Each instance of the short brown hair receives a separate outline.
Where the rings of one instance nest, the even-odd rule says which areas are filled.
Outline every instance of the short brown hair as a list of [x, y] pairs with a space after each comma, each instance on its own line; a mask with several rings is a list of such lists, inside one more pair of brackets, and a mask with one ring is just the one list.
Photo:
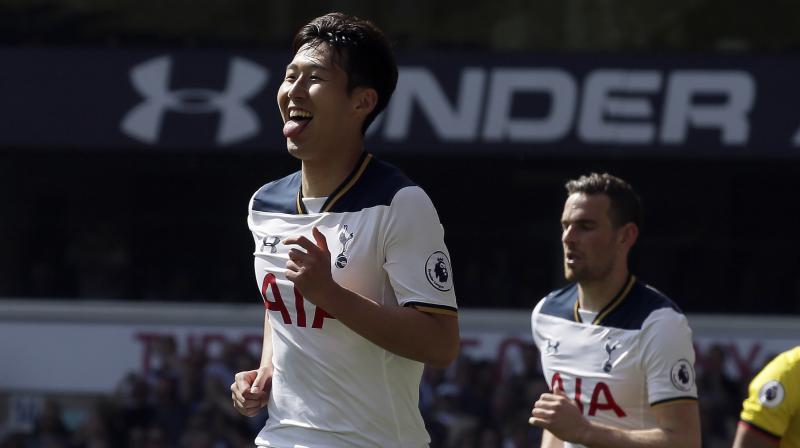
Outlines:
[[605, 173], [592, 173], [569, 181], [564, 185], [569, 194], [582, 193], [587, 195], [600, 194], [606, 195], [610, 201], [609, 216], [613, 225], [619, 227], [629, 222], [635, 223], [638, 227], [642, 225], [642, 208], [640, 198], [629, 183], [618, 177]]

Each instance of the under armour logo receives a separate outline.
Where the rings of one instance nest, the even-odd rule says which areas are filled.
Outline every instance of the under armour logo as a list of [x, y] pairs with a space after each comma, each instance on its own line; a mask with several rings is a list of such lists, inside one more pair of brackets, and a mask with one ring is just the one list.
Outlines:
[[621, 346], [621, 342], [617, 341], [612, 344], [611, 345], [610, 340], [605, 343], [605, 350], [607, 353], [608, 357], [603, 367], [603, 371], [607, 373], [610, 372], [613, 366], [611, 362], [611, 358], [613, 351], [614, 351]]
[[276, 253], [277, 251], [276, 245], [280, 242], [280, 238], [276, 236], [267, 236], [263, 238], [262, 239], [262, 248], [265, 247], [270, 247], [270, 253]]
[[121, 124], [122, 131], [129, 136], [146, 143], [153, 144], [158, 143], [164, 115], [167, 111], [190, 114], [221, 113], [221, 121], [217, 129], [216, 143], [223, 146], [235, 143], [257, 134], [260, 128], [258, 115], [245, 103], [258, 94], [267, 81], [268, 73], [264, 68], [245, 59], [236, 57], [231, 60], [225, 90], [219, 91], [202, 88], [189, 88], [169, 91], [168, 86], [172, 63], [171, 56], [161, 56], [138, 65], [131, 70], [131, 82], [144, 101], [127, 113]]
[[551, 339], [547, 339], [547, 341], [546, 354], [553, 355], [558, 353], [558, 348], [560, 344], [560, 342], [555, 340], [555, 344]]

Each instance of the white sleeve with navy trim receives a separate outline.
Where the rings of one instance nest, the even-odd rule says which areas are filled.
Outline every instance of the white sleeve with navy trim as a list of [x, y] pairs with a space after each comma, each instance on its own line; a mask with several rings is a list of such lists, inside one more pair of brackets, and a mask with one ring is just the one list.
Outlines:
[[388, 276], [399, 305], [431, 305], [438, 308], [455, 311], [457, 307], [453, 283], [453, 277], [449, 253], [444, 243], [444, 231], [435, 208], [426, 193], [419, 186], [404, 187], [396, 193], [390, 206], [385, 227], [385, 256], [384, 269]]
[[692, 332], [684, 315], [670, 308], [663, 308], [653, 312], [644, 322], [642, 330], [642, 361], [645, 374], [649, 401], [651, 405], [684, 398], [697, 398], [697, 393], [694, 368], [695, 355], [692, 343]]

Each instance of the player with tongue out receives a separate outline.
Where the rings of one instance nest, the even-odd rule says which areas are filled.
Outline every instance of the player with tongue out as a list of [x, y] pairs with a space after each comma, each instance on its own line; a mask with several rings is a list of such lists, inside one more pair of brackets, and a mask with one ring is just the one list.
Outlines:
[[445, 368], [456, 357], [459, 345], [458, 318], [449, 257], [436, 211], [426, 193], [396, 168], [373, 157], [364, 150], [364, 133], [371, 122], [386, 106], [397, 82], [397, 69], [388, 40], [373, 23], [334, 12], [311, 21], [298, 32], [293, 43], [294, 54], [277, 95], [288, 152], [301, 161], [301, 170], [259, 188], [250, 201], [248, 225], [253, 235], [257, 285], [266, 308], [262, 357], [259, 368], [237, 373], [231, 389], [234, 408], [245, 416], [255, 416], [267, 405], [269, 418], [254, 442], [260, 447], [426, 447], [430, 441], [418, 408], [419, 386], [424, 364]]
[[[333, 36], [346, 41], [334, 42], [334, 46], [324, 40], [313, 40], [300, 45], [293, 59], [287, 66], [284, 80], [278, 91], [277, 100], [284, 123], [283, 133], [287, 140], [287, 148], [290, 154], [302, 161], [303, 195], [307, 197], [322, 197], [333, 191], [355, 166], [363, 150], [364, 132], [380, 111], [384, 109], [395, 85], [371, 86], [362, 83], [369, 74], [378, 83], [390, 84], [389, 80], [376, 77], [378, 68], [370, 70], [376, 73], [364, 74], [353, 73], [352, 55], [343, 50], [354, 44], [342, 36]], [[300, 43], [295, 38], [295, 47]], [[384, 61], [386, 65], [394, 61]]]

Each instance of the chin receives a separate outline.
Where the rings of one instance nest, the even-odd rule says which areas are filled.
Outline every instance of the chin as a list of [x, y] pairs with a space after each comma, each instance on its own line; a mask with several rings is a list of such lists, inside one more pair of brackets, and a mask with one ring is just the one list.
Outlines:
[[289, 154], [298, 159], [302, 160], [307, 157], [304, 157], [304, 152], [301, 147], [294, 143], [288, 140], [287, 141], [287, 150]]
[[566, 280], [572, 282], [576, 282], [580, 281], [586, 277], [586, 271], [584, 270], [576, 269], [566, 266], [564, 268], [564, 276]]

